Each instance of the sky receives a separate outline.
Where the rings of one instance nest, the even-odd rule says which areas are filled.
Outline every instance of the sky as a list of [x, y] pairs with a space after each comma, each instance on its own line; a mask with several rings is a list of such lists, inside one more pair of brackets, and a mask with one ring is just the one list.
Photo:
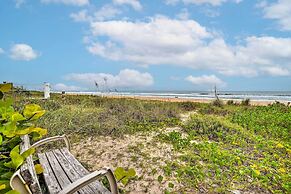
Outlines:
[[108, 89], [127, 90], [188, 90], [192, 91], [209, 90], [215, 86], [220, 90], [247, 91], [291, 91], [291, 0], [0, 0], [0, 81], [7, 81], [29, 88], [36, 89], [41, 88], [44, 82], [49, 82], [53, 90], [60, 91], [91, 91]]

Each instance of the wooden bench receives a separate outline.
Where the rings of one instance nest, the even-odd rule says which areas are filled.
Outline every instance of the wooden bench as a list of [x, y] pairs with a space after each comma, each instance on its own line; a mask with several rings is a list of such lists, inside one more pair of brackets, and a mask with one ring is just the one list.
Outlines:
[[[22, 137], [21, 153], [32, 147], [36, 148], [49, 142], [58, 141], [65, 141], [66, 147], [49, 151], [44, 153], [38, 153], [39, 162], [42, 166], [44, 171], [42, 174], [45, 184], [45, 188], [41, 188], [38, 177], [36, 173], [32, 156], [29, 156], [26, 161], [16, 173], [10, 178], [10, 187], [17, 190], [22, 194], [40, 194], [44, 193], [57, 194], [70, 194], [74, 193], [83, 194], [118, 194], [117, 183], [113, 173], [108, 167], [91, 173], [85, 168], [81, 164], [70, 152], [70, 144], [68, 139], [65, 135], [50, 137], [30, 145], [29, 135], [27, 135]], [[110, 185], [110, 191], [101, 184], [97, 179], [106, 176]]]

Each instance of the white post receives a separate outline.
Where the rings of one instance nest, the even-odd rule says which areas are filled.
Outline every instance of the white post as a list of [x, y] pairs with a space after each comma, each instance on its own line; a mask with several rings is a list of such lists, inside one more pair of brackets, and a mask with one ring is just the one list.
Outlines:
[[45, 99], [49, 99], [50, 97], [50, 84], [45, 82], [44, 85], [44, 97]]

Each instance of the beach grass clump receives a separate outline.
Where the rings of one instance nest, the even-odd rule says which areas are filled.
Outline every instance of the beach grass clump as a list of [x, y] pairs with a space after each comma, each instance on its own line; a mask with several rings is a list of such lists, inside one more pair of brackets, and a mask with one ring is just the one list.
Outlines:
[[[49, 128], [51, 135], [62, 134], [64, 133], [69, 134], [75, 134], [90, 135], [94, 134], [99, 135], [110, 135], [121, 136], [125, 134], [146, 131], [150, 131], [167, 126], [171, 126], [178, 125], [180, 121], [179, 116], [181, 109], [178, 104], [174, 103], [173, 104], [155, 101], [145, 101], [130, 99], [118, 99], [104, 98], [93, 96], [66, 96], [65, 99], [56, 96], [48, 101], [44, 101], [43, 106], [47, 108], [48, 112], [40, 121], [40, 125]], [[22, 101], [21, 104], [27, 103], [26, 101]]]
[[221, 107], [224, 105], [223, 101], [219, 99], [214, 99], [216, 100], [212, 101], [212, 105], [214, 106]]
[[250, 100], [249, 98], [242, 100], [241, 103], [242, 106], [249, 106], [251, 101]]

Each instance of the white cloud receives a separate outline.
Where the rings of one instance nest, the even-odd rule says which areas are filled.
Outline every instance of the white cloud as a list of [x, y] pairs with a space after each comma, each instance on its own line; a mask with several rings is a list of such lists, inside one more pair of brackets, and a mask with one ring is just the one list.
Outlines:
[[261, 70], [264, 71], [268, 74], [274, 76], [288, 76], [290, 75], [290, 71], [288, 69], [284, 69], [280, 67], [266, 67]]
[[175, 5], [181, 0], [165, 0], [165, 3], [168, 5]]
[[4, 51], [1, 47], [0, 49], [0, 54], [3, 54], [4, 52]]
[[53, 90], [60, 91], [79, 91], [83, 89], [77, 86], [73, 86], [69, 85], [71, 86], [61, 83], [57, 83], [59, 84], [56, 84], [52, 86]]
[[89, 52], [95, 55], [118, 61], [126, 61], [141, 65], [159, 65], [163, 64], [181, 66], [196, 69], [205, 69], [215, 71], [225, 75], [231, 75], [256, 76], [260, 74], [265, 74], [267, 69], [271, 67], [279, 67], [283, 69], [291, 70], [291, 38], [259, 37], [248, 37], [242, 40], [240, 44], [234, 45], [227, 44], [222, 37], [217, 36], [215, 32], [212, 32], [193, 20], [185, 20], [171, 19], [161, 16], [157, 16], [146, 22], [119, 21], [115, 20], [91, 23], [91, 30], [94, 38], [103, 37], [108, 39], [105, 41], [87, 41], [87, 48]]
[[169, 5], [174, 5], [180, 2], [183, 2], [185, 4], [194, 4], [198, 5], [207, 4], [214, 6], [219, 6], [223, 4], [223, 3], [230, 2], [239, 3], [244, 0], [165, 0], [165, 3]]
[[76, 13], [72, 13], [70, 16], [74, 21], [79, 22], [89, 22], [98, 21], [102, 21], [114, 18], [116, 16], [122, 13], [122, 11], [113, 6], [108, 4], [109, 5], [105, 5], [98, 10], [94, 12], [91, 14], [88, 13], [88, 10], [82, 10]]
[[23, 4], [25, 3], [25, 0], [15, 0], [15, 7], [18, 8]]
[[209, 17], [213, 17], [212, 18], [220, 16], [220, 12], [218, 10], [211, 8], [207, 7], [202, 9], [201, 8], [201, 12], [207, 16]]
[[188, 20], [190, 16], [190, 14], [187, 9], [182, 9], [180, 13], [178, 15], [177, 13], [177, 18], [178, 18], [182, 20]]
[[136, 11], [142, 10], [142, 6], [138, 0], [113, 0], [113, 3], [117, 5], [130, 5], [133, 9], [138, 10]]
[[41, 0], [42, 3], [59, 3], [67, 5], [82, 6], [87, 5], [89, 4], [89, 0]]
[[189, 75], [191, 76], [186, 77], [185, 80], [190, 82], [194, 85], [206, 87], [216, 86], [225, 87], [226, 85], [227, 84], [220, 79], [214, 75], [204, 75], [196, 77]]
[[274, 3], [269, 4], [264, 1], [258, 5], [262, 8], [263, 6], [264, 17], [269, 19], [273, 19], [277, 21], [281, 29], [282, 30], [291, 31], [291, 1], [289, 0], [278, 0]]
[[19, 60], [29, 61], [34, 59], [38, 57], [38, 53], [34, 50], [33, 51], [32, 47], [26, 44], [15, 44], [11, 47], [10, 52], [10, 56], [12, 59]]
[[154, 80], [150, 73], [142, 73], [138, 71], [130, 69], [124, 69], [119, 72], [119, 74], [115, 75], [103, 73], [82, 73], [80, 74], [76, 73], [70, 74], [66, 76], [65, 77], [66, 80], [74, 81], [85, 84], [89, 86], [94, 86], [95, 82], [97, 82], [100, 87], [105, 87], [105, 78], [106, 80], [107, 87], [112, 88], [129, 88], [144, 87], [151, 86], [154, 82]]
[[92, 20], [92, 17], [88, 15], [88, 11], [86, 10], [83, 10], [79, 11], [80, 12], [70, 14], [70, 17], [76, 22], [88, 22]]

